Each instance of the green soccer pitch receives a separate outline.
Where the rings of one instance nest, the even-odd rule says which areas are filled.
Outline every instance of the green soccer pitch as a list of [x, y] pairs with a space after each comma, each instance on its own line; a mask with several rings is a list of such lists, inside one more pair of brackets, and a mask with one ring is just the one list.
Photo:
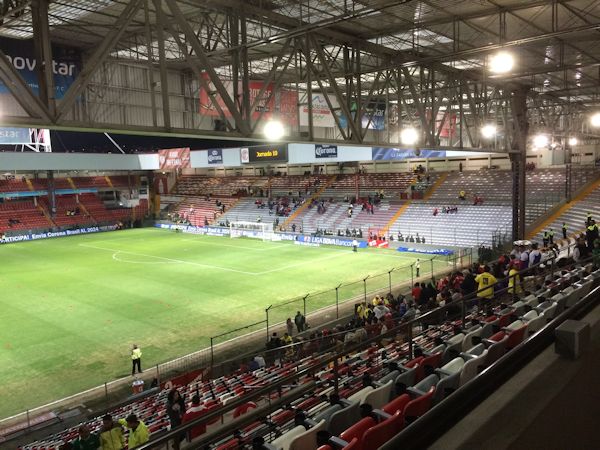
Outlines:
[[[341, 283], [362, 280], [368, 275], [385, 274], [371, 281], [368, 287], [388, 286], [388, 271], [393, 268], [406, 267], [393, 272], [395, 283], [410, 279], [409, 265], [418, 257], [423, 260], [431, 257], [378, 249], [361, 249], [355, 254], [351, 248], [301, 246], [288, 242], [263, 242], [259, 240], [201, 236], [150, 228], [69, 237], [1, 245], [0, 300], [0, 384], [3, 394], [0, 403], [0, 417], [6, 417], [126, 375], [131, 370], [129, 355], [132, 343], [138, 343], [143, 351], [142, 366], [146, 368], [209, 346], [210, 337], [264, 319], [266, 307], [300, 295], [334, 288]], [[273, 310], [272, 323], [294, 316], [298, 305]], [[309, 303], [308, 312], [335, 302], [335, 295], [324, 295]], [[363, 293], [363, 283], [341, 289], [340, 300]], [[420, 275], [429, 274], [431, 264], [423, 261]], [[447, 267], [447, 262], [435, 260], [434, 270]]]

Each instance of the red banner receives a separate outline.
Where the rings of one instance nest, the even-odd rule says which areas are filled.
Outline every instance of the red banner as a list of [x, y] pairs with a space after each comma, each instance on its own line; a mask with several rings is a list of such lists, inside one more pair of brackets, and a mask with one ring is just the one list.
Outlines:
[[186, 168], [190, 167], [190, 148], [175, 148], [173, 149], [167, 149], [159, 150], [159, 166], [161, 170], [169, 170]]
[[[251, 116], [252, 120], [258, 120], [261, 116], [262, 110], [262, 120], [268, 119], [276, 112], [279, 119], [289, 125], [297, 125], [298, 117], [298, 92], [284, 89], [279, 89], [273, 92], [274, 84], [272, 83], [265, 89], [261, 98], [254, 107]], [[205, 89], [201, 86], [199, 90], [200, 114], [215, 117], [219, 117], [220, 115], [218, 110]], [[263, 85], [263, 81], [249, 81], [250, 105], [254, 103], [260, 92]], [[219, 94], [215, 94], [214, 98], [223, 112], [226, 118], [230, 118], [232, 115]], [[242, 103], [233, 98], [233, 82], [224, 82], [225, 88], [236, 104]], [[208, 74], [203, 73], [203, 78], [208, 82], [212, 92], [216, 91], [209, 78]], [[240, 94], [242, 90], [242, 85], [240, 81], [239, 88]]]

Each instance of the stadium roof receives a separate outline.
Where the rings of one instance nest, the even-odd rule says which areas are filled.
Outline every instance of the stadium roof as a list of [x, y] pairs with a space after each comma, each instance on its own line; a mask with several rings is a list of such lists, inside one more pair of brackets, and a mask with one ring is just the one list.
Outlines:
[[[320, 0], [291, 1], [287, 0], [143, 0], [121, 1], [97, 0], [51, 0], [48, 7], [49, 36], [54, 43], [79, 47], [85, 57], [126, 63], [165, 66], [169, 69], [196, 72], [213, 68], [215, 76], [224, 79], [245, 78], [270, 81], [280, 87], [327, 92], [345, 104], [356, 95], [367, 101], [387, 97], [387, 102], [404, 104], [404, 118], [424, 114], [431, 96], [432, 110], [440, 106], [458, 111], [460, 103], [478, 122], [508, 99], [506, 93], [521, 86], [527, 86], [530, 106], [536, 116], [534, 122], [550, 128], [568, 115], [571, 119], [561, 128], [586, 131], [582, 114], [598, 106], [600, 90], [600, 0], [423, 0]], [[4, 1], [0, 35], [13, 38], [30, 38], [34, 36], [37, 1]], [[496, 76], [489, 71], [490, 56], [499, 48], [512, 52], [517, 60], [510, 74]], [[252, 126], [239, 126], [245, 114], [240, 106], [240, 117], [233, 113], [234, 129], [244, 136], [253, 135]], [[348, 131], [342, 140], [364, 138]], [[61, 125], [69, 114], [65, 111], [53, 124]]]

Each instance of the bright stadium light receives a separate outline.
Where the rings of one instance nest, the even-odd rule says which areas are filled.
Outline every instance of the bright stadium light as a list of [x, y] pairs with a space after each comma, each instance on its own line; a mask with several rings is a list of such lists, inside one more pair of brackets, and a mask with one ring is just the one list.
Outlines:
[[533, 141], [534, 147], [540, 149], [548, 146], [549, 142], [548, 136], [547, 136], [543, 134], [539, 134], [534, 137]]
[[284, 136], [285, 132], [284, 127], [281, 121], [272, 119], [267, 122], [264, 127], [263, 132], [265, 136], [268, 140], [280, 140]]
[[486, 124], [488, 125], [484, 125], [481, 129], [481, 132], [482, 136], [486, 139], [491, 139], [496, 135], [497, 131], [497, 129], [495, 125], [491, 124]]
[[594, 113], [596, 114], [592, 115], [590, 121], [592, 126], [595, 127], [600, 127], [600, 112], [598, 113]]
[[400, 136], [401, 144], [411, 146], [416, 144], [418, 140], [418, 133], [416, 129], [411, 127], [412, 128], [406, 128], [401, 131]]
[[489, 66], [491, 72], [499, 74], [504, 74], [509, 72], [513, 69], [514, 65], [514, 57], [509, 52], [501, 51], [490, 57]]
[[568, 142], [571, 147], [576, 146], [578, 143], [578, 139], [576, 137], [573, 137], [569, 138]]

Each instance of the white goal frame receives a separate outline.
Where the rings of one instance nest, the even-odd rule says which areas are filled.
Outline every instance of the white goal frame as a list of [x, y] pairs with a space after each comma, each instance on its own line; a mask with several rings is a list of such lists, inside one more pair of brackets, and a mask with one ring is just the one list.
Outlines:
[[254, 222], [244, 221], [235, 221], [230, 223], [230, 238], [235, 238], [244, 237], [257, 239], [261, 239], [264, 241], [269, 241], [276, 240], [276, 236], [273, 230], [273, 223]]

